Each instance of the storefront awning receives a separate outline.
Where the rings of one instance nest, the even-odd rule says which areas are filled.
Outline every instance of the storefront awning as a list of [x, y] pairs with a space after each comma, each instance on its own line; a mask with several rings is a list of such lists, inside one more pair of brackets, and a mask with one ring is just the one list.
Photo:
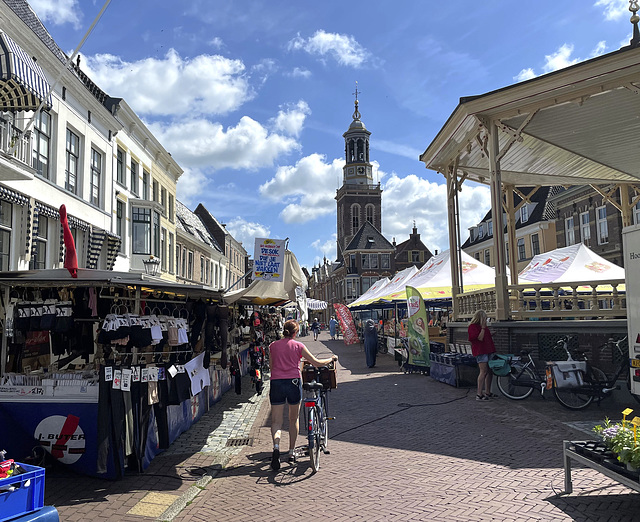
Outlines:
[[23, 49], [6, 34], [0, 31], [0, 109], [7, 111], [25, 111], [36, 110], [44, 99], [46, 109], [51, 106], [50, 86], [42, 69], [33, 58], [26, 53]]

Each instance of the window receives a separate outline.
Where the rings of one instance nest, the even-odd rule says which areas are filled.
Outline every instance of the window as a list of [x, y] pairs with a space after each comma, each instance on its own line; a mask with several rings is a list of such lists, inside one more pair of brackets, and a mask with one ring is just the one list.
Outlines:
[[490, 266], [490, 251], [489, 249], [485, 249], [484, 254], [484, 264]]
[[205, 282], [204, 275], [205, 277], [205, 260], [204, 256], [201, 256], [200, 259], [200, 282]]
[[216, 265], [213, 267], [214, 279], [214, 287], [218, 288], [219, 272], [219, 267], [220, 266]]
[[476, 231], [475, 227], [469, 229], [470, 233], [470, 240], [471, 242], [475, 241], [476, 237]]
[[186, 266], [187, 252], [186, 247], [183, 247], [182, 250], [181, 275], [183, 277], [185, 277], [186, 271]]
[[362, 254], [361, 257], [361, 265], [363, 269], [365, 268], [369, 268], [369, 255], [367, 254]]
[[166, 252], [167, 242], [167, 231], [164, 227], [161, 230], [160, 248], [160, 252], [159, 254], [161, 262], [161, 270], [166, 272], [167, 266], [167, 257]]
[[153, 212], [153, 254], [160, 257], [160, 245], [161, 241], [160, 234], [160, 216], [157, 212]]
[[366, 221], [370, 223], [370, 224], [374, 224], [374, 205], [370, 204], [369, 204], [365, 206], [366, 217]]
[[69, 129], [67, 129], [66, 150], [66, 174], [65, 189], [77, 195], [78, 188], [79, 156], [79, 137]]
[[169, 264], [169, 271], [172, 275], [174, 272], [174, 237], [173, 233], [169, 233], [169, 250], [168, 254]]
[[484, 224], [480, 224], [478, 227], [478, 238], [480, 239], [484, 237]]
[[526, 204], [521, 207], [520, 212], [520, 219], [521, 223], [525, 223], [528, 221], [529, 217], [529, 211], [528, 204], [527, 206]]
[[575, 242], [574, 217], [570, 217], [565, 219], [565, 238], [566, 246], [570, 246], [576, 243]]
[[90, 202], [96, 206], [100, 206], [102, 171], [102, 154], [93, 148], [91, 148], [91, 169], [90, 192]]
[[147, 208], [134, 207], [132, 210], [132, 229], [133, 253], [151, 255], [151, 210]]
[[158, 202], [158, 195], [159, 185], [157, 181], [155, 180], [153, 180], [152, 185], [152, 201], [157, 202]]
[[379, 267], [378, 262], [378, 254], [369, 254], [370, 258], [369, 262], [370, 268], [375, 269], [376, 269]]
[[169, 199], [168, 197], [169, 203], [169, 219], [172, 223], [174, 220], [174, 196], [171, 194], [169, 194]]
[[388, 254], [381, 254], [380, 259], [381, 257], [381, 266], [379, 266], [383, 269], [389, 269], [390, 267], [390, 254], [386, 253]]
[[588, 246], [590, 242], [591, 234], [589, 213], [588, 211], [580, 214], [580, 224], [581, 236], [582, 242]]
[[188, 254], [187, 279], [192, 280], [193, 278], [193, 273], [194, 253], [191, 251], [189, 251]]
[[118, 147], [117, 150], [117, 161], [116, 178], [117, 182], [121, 184], [121, 185], [125, 185], [125, 158], [126, 154], [122, 149]]
[[33, 167], [38, 175], [42, 176], [48, 180], [50, 176], [49, 169], [49, 154], [51, 138], [51, 116], [46, 112], [40, 112], [37, 116], [35, 120], [33, 135]]
[[634, 224], [640, 224], [640, 202], [637, 202], [633, 208], [633, 220]]
[[518, 256], [518, 260], [521, 261], [525, 259], [526, 258], [526, 254], [525, 243], [524, 238], [520, 238], [517, 240]]
[[606, 206], [601, 206], [596, 209], [597, 222], [598, 244], [603, 244], [608, 243], [608, 226], [607, 219]]
[[350, 254], [350, 267], [355, 268], [356, 266], [356, 255], [354, 254]]
[[144, 169], [143, 168], [142, 185], [142, 199], [147, 200], [149, 199], [149, 183], [150, 175], [148, 171]]
[[480, 259], [480, 254], [481, 253], [477, 252], [475, 253], [474, 254], [474, 258], [479, 261]]
[[346, 285], [347, 289], [346, 298], [349, 299], [356, 299], [359, 295], [359, 279], [355, 278], [346, 278]]
[[166, 210], [167, 192], [166, 188], [162, 187], [161, 186], [160, 197], [160, 203], [162, 207], [163, 211], [163, 215], [166, 215]]
[[539, 237], [537, 233], [531, 235], [532, 256], [538, 255], [540, 252]]
[[362, 277], [361, 280], [361, 295], [363, 294], [371, 288], [375, 283], [378, 279], [377, 277], [373, 276], [369, 277]]
[[35, 235], [34, 240], [36, 243], [36, 255], [30, 262], [32, 269], [46, 269], [47, 248], [48, 228], [48, 219], [44, 216], [40, 214], [38, 218], [38, 226], [37, 235]]
[[419, 263], [420, 261], [420, 251], [411, 251], [411, 262], [414, 263]]
[[492, 220], [489, 220], [487, 225], [488, 229], [488, 235], [491, 236], [493, 235], [493, 224]]
[[117, 200], [116, 203], [116, 233], [121, 239], [119, 246], [119, 251], [120, 253], [124, 252], [124, 244], [125, 240], [124, 231], [125, 214], [124, 207], [124, 202]]
[[209, 285], [211, 284], [210, 275], [210, 263], [208, 262], [206, 262], [206, 269], [205, 280], [205, 284]]
[[137, 195], [139, 191], [138, 192], [139, 187], [138, 180], [139, 177], [138, 172], [138, 163], [132, 159], [130, 164], [131, 172], [131, 192]]
[[360, 215], [360, 206], [356, 204], [355, 204], [351, 206], [352, 218], [352, 234], [356, 233], [360, 227], [359, 223]]
[[0, 200], [0, 270], [5, 271], [10, 270], [10, 249], [11, 239], [12, 223], [13, 205], [7, 201]]

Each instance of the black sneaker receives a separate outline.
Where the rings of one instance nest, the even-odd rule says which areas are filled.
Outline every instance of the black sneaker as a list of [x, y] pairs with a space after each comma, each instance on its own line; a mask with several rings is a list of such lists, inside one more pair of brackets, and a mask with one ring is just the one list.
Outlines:
[[296, 455], [292, 452], [289, 454], [288, 461], [290, 464], [294, 464], [297, 463], [297, 459]]
[[271, 463], [271, 467], [274, 471], [278, 471], [280, 468], [280, 460], [279, 462], [280, 453], [279, 449], [274, 449], [272, 455]]

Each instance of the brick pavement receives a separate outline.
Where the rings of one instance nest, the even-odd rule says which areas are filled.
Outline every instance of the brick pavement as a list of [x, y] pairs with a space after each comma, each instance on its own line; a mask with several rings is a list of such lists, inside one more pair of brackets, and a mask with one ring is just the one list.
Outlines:
[[[325, 331], [316, 343], [310, 335], [301, 339], [317, 355], [333, 351], [340, 356], [339, 388], [330, 394], [331, 414], [337, 418], [330, 423], [331, 455], [321, 455], [321, 470], [313, 476], [305, 458], [296, 465], [283, 464], [278, 474], [269, 469], [271, 445], [268, 404], [249, 394], [245, 377], [243, 396], [228, 392], [219, 404], [165, 453], [154, 460], [146, 475], [111, 482], [47, 473], [47, 504], [54, 499], [63, 520], [85, 520], [96, 517], [127, 522], [153, 520], [157, 515], [145, 516], [126, 514], [151, 491], [182, 497], [182, 508], [188, 491], [198, 493], [174, 519], [178, 521], [295, 520], [311, 516], [331, 520], [448, 520], [473, 521], [498, 520], [638, 520], [634, 513], [640, 513], [640, 496], [590, 469], [573, 469], [574, 494], [564, 498], [555, 495], [563, 488], [562, 440], [591, 438], [568, 424], [596, 422], [623, 409], [618, 405], [592, 406], [584, 412], [569, 412], [552, 400], [543, 401], [535, 395], [522, 403], [500, 398], [488, 403], [475, 402], [473, 390], [453, 388], [422, 375], [403, 375], [390, 356], [378, 356], [377, 368], [366, 369], [361, 345], [347, 347], [340, 341], [331, 341]], [[225, 437], [232, 436], [228, 426], [237, 426], [236, 433], [245, 433], [252, 421], [253, 446], [231, 450], [221, 447]], [[194, 486], [192, 471], [215, 476]], [[241, 405], [250, 401], [252, 406], [243, 410]], [[223, 411], [231, 415], [225, 424]]]

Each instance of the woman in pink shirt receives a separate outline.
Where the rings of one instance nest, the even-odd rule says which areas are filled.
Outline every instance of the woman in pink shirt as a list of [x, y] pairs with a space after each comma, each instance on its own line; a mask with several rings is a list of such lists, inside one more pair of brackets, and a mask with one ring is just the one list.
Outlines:
[[299, 412], [302, 395], [302, 381], [300, 369], [300, 362], [302, 357], [316, 367], [325, 366], [336, 360], [338, 356], [334, 355], [327, 359], [318, 359], [311, 354], [303, 343], [294, 340], [300, 328], [296, 320], [289, 320], [284, 323], [283, 333], [284, 337], [272, 343], [269, 348], [269, 358], [271, 374], [270, 379], [270, 401], [272, 409], [272, 424], [271, 429], [274, 447], [272, 455], [271, 466], [276, 472], [280, 467], [280, 452], [279, 448], [285, 403], [289, 404], [289, 462], [295, 462], [294, 450], [299, 428]]

